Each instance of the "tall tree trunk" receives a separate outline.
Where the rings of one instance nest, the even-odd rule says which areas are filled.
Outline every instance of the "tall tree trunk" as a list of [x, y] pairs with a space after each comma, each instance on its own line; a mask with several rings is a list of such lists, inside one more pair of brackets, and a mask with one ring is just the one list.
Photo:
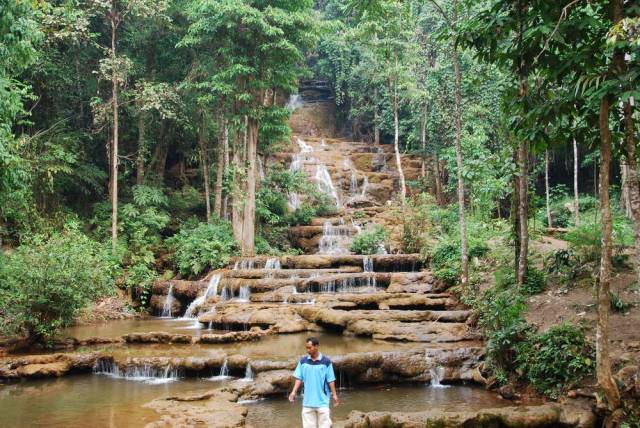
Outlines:
[[612, 376], [609, 352], [609, 336], [608, 332], [609, 322], [612, 240], [612, 218], [609, 197], [609, 184], [611, 153], [611, 136], [609, 128], [609, 111], [610, 105], [607, 95], [601, 99], [599, 119], [600, 135], [601, 139], [600, 144], [601, 159], [600, 166], [600, 204], [602, 231], [602, 243], [599, 282], [597, 303], [598, 313], [596, 336], [596, 371], [598, 384], [603, 391], [607, 401], [606, 405], [609, 411], [617, 409], [620, 404], [620, 393]]
[[[519, 179], [519, 203], [518, 208], [520, 232], [520, 243], [519, 256], [517, 270], [517, 285], [522, 286], [526, 281], [528, 258], [528, 242], [529, 238], [528, 231], [528, 184], [529, 142], [525, 140], [520, 140], [518, 149]], [[522, 100], [527, 94], [527, 76], [523, 75], [520, 78], [520, 96]]]
[[216, 174], [216, 180], [214, 194], [214, 213], [218, 218], [222, 218], [222, 194], [225, 157], [225, 146], [228, 145], [228, 129], [225, 118], [221, 116], [219, 122], [220, 134], [218, 146], [218, 154]]
[[[519, 174], [514, 174], [512, 184], [512, 192], [510, 216], [513, 227], [514, 247], [514, 266], [517, 268], [520, 258], [520, 252], [521, 248], [520, 243], [521, 239], [520, 216], [519, 212], [520, 200], [520, 178]], [[512, 158], [515, 165], [518, 165], [518, 151], [515, 147], [512, 154]]]
[[627, 176], [629, 191], [629, 203], [634, 221], [635, 235], [635, 257], [634, 262], [636, 274], [640, 283], [640, 183], [638, 173], [635, 132], [633, 117], [633, 108], [629, 102], [625, 102], [624, 107], [625, 135], [625, 140], [626, 158], [628, 163]]
[[[468, 284], [469, 273], [468, 256], [468, 251], [465, 212], [465, 197], [463, 171], [464, 166], [461, 142], [462, 126], [462, 116], [461, 105], [462, 101], [461, 90], [461, 79], [460, 58], [456, 42], [453, 42], [452, 49], [452, 59], [454, 67], [455, 79], [455, 143], [457, 170], [457, 188], [459, 211], [459, 219], [461, 243], [461, 285], [465, 288]], [[451, 4], [455, 23], [457, 14], [456, 12], [457, 1], [455, 0]]]
[[138, 121], [138, 143], [136, 159], [136, 184], [140, 185], [144, 184], [145, 178], [145, 159], [147, 151], [146, 142], [146, 125], [147, 115], [139, 108]]
[[[111, 159], [111, 191], [112, 213], [112, 251], [115, 255], [118, 236], [118, 231], [117, 227], [118, 223], [118, 146], [119, 134], [118, 111], [119, 107], [118, 100], [118, 79], [116, 65], [116, 37], [117, 25], [112, 17], [111, 24], [111, 49], [112, 71], [112, 117], [113, 123]], [[115, 15], [115, 4], [112, 9], [112, 15]]]
[[621, 185], [620, 205], [626, 217], [632, 219], [631, 203], [630, 201], [631, 197], [630, 193], [631, 193], [629, 178], [629, 166], [627, 161], [624, 156], [621, 156], [620, 161]]
[[400, 153], [399, 146], [399, 122], [398, 99], [397, 91], [396, 82], [393, 82], [392, 85], [393, 96], [392, 97], [392, 103], [394, 118], [394, 148], [396, 164], [400, 182], [401, 197], [402, 199], [401, 201], [404, 206], [406, 199], [406, 186], [404, 174], [402, 166]]
[[550, 205], [550, 199], [549, 176], [549, 154], [548, 149], [545, 152], [545, 184], [546, 206], [546, 210], [548, 227], [551, 228], [553, 227], [552, 220]]
[[210, 166], [205, 131], [205, 116], [201, 112], [201, 121], [198, 133], [198, 144], [201, 154], [201, 164], [203, 179], [205, 196], [206, 216], [207, 223], [211, 222], [210, 182], [209, 178]]
[[373, 100], [374, 106], [374, 144], [379, 146], [380, 142], [380, 132], [379, 123], [378, 100], [378, 89], [374, 87], [374, 102]]
[[426, 134], [427, 112], [427, 108], [426, 104], [422, 107], [421, 122], [421, 144], [422, 148], [421, 159], [421, 177], [424, 179], [426, 176]]
[[256, 188], [256, 173], [258, 133], [258, 123], [256, 119], [251, 118], [246, 121], [247, 125], [247, 171], [246, 190], [244, 206], [243, 234], [242, 243], [242, 256], [253, 256], [255, 253], [255, 210]]
[[232, 213], [232, 225], [234, 237], [238, 243], [242, 243], [243, 233], [243, 197], [239, 181], [239, 176], [241, 168], [241, 155], [240, 151], [241, 147], [241, 142], [239, 133], [237, 130], [234, 134], [233, 157], [233, 167], [235, 171], [235, 176], [233, 181], [231, 199]]
[[[224, 168], [225, 172], [229, 167], [230, 165], [229, 152], [229, 125], [227, 121], [227, 127], [226, 131], [227, 137], [224, 141]], [[225, 219], [229, 219], [229, 192], [225, 190], [224, 195], [223, 206], [223, 210], [222, 217]]]
[[444, 205], [444, 197], [442, 185], [440, 164], [439, 157], [437, 151], [434, 151], [434, 171], [436, 204], [440, 206]]
[[578, 147], [577, 142], [575, 138], [573, 138], [573, 143], [574, 165], [573, 183], [574, 191], [574, 211], [575, 209], [574, 217], [574, 221], [576, 226], [578, 226], [580, 222], [579, 203], [579, 195], [578, 180], [579, 168]]

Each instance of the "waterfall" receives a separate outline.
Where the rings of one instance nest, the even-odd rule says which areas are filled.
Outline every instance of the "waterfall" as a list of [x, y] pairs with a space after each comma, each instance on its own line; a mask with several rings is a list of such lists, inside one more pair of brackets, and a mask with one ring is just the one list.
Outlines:
[[213, 376], [209, 379], [211, 380], [220, 380], [229, 378], [228, 361], [225, 357], [223, 364], [220, 369], [219, 373], [217, 376]]
[[340, 206], [340, 202], [338, 194], [336, 189], [333, 183], [329, 172], [325, 164], [319, 163], [317, 167], [315, 178], [318, 182], [318, 189], [322, 191], [330, 196], [335, 199], [336, 207], [339, 208]]
[[348, 253], [348, 242], [346, 242], [350, 236], [349, 230], [342, 226], [333, 226], [330, 221], [325, 221], [323, 224], [323, 233], [319, 242], [319, 254], [344, 254]]
[[174, 299], [173, 292], [173, 283], [171, 283], [169, 288], [167, 296], [164, 303], [161, 315], [163, 317], [172, 317], [172, 307]]
[[274, 258], [270, 258], [266, 261], [265, 265], [265, 269], [272, 270], [277, 270], [281, 269], [281, 264], [279, 258], [275, 257]]
[[238, 300], [244, 302], [249, 302], [250, 300], [251, 293], [250, 289], [248, 285], [244, 285], [240, 287]]
[[220, 297], [220, 301], [222, 302], [230, 300], [233, 298], [233, 295], [230, 289], [226, 286], [224, 286], [221, 292]]
[[366, 197], [366, 194], [368, 186], [369, 186], [368, 177], [365, 175], [364, 177], [361, 194], [360, 196], [362, 197]]
[[157, 367], [146, 364], [141, 366], [137, 366], [121, 368], [113, 361], [99, 359], [93, 369], [94, 374], [103, 375], [115, 378], [142, 382], [156, 384], [172, 382], [180, 379], [180, 373], [178, 369], [170, 366], [162, 367]]
[[363, 270], [366, 274], [370, 274], [367, 277], [367, 287], [376, 288], [377, 285], [376, 278], [374, 271], [374, 267], [373, 258], [369, 256], [365, 256], [363, 259]]
[[217, 291], [221, 278], [221, 274], [214, 274], [211, 278], [206, 289], [204, 294], [196, 298], [187, 308], [183, 317], [183, 318], [187, 319], [191, 319], [195, 318], [195, 311], [210, 297], [217, 295]]
[[430, 368], [430, 373], [431, 379], [430, 383], [431, 387], [438, 388], [446, 388], [450, 386], [448, 385], [443, 385], [439, 382], [443, 379], [445, 374], [445, 369], [441, 366], [437, 366], [435, 367]]
[[327, 147], [327, 146], [326, 142], [324, 138], [322, 138], [321, 141], [321, 147]]
[[248, 270], [255, 269], [255, 260], [253, 259], [243, 259], [235, 262], [233, 270]]
[[245, 375], [243, 379], [241, 380], [246, 381], [253, 381], [254, 379], [254, 377], [250, 363], [247, 363], [245, 371]]
[[303, 105], [303, 102], [302, 97], [298, 94], [291, 94], [288, 101], [286, 105], [286, 108], [293, 112], [294, 111]]
[[358, 184], [356, 175], [352, 172], [350, 180], [350, 185], [349, 192], [350, 190], [350, 195], [354, 196], [357, 194], [358, 190]]

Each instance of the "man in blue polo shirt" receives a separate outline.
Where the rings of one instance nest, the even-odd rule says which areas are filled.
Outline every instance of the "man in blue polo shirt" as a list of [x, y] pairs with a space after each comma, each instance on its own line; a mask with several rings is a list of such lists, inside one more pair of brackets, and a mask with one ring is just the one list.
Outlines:
[[295, 382], [293, 389], [289, 397], [290, 402], [294, 402], [300, 386], [304, 383], [302, 419], [304, 428], [330, 428], [332, 424], [330, 417], [330, 411], [329, 406], [330, 402], [329, 393], [333, 399], [335, 406], [339, 406], [339, 399], [335, 387], [335, 376], [331, 360], [320, 353], [318, 348], [319, 340], [313, 336], [306, 340], [305, 346], [308, 354], [300, 359], [294, 372]]

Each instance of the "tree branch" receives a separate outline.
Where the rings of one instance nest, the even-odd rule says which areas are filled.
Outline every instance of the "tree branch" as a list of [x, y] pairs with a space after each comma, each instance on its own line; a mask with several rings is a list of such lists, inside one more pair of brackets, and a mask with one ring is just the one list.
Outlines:
[[452, 28], [452, 25], [447, 14], [444, 11], [440, 5], [434, 0], [427, 0], [437, 8], [439, 12], [445, 20], [450, 28]]
[[550, 40], [554, 37], [557, 32], [562, 21], [566, 19], [568, 13], [568, 9], [576, 4], [582, 0], [573, 0], [563, 8], [559, 18], [551, 34], [546, 40], [542, 50], [538, 53], [534, 59], [534, 63], [536, 63], [542, 54], [549, 48], [549, 44]]

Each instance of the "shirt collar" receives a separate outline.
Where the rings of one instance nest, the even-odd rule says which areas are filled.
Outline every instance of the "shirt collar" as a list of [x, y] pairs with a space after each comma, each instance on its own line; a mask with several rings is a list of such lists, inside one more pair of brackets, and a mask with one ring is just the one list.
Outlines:
[[314, 359], [308, 354], [307, 355], [307, 359], [308, 359], [312, 361], [320, 361], [323, 357], [322, 353], [320, 352], [319, 352], [316, 360], [312, 360]]

